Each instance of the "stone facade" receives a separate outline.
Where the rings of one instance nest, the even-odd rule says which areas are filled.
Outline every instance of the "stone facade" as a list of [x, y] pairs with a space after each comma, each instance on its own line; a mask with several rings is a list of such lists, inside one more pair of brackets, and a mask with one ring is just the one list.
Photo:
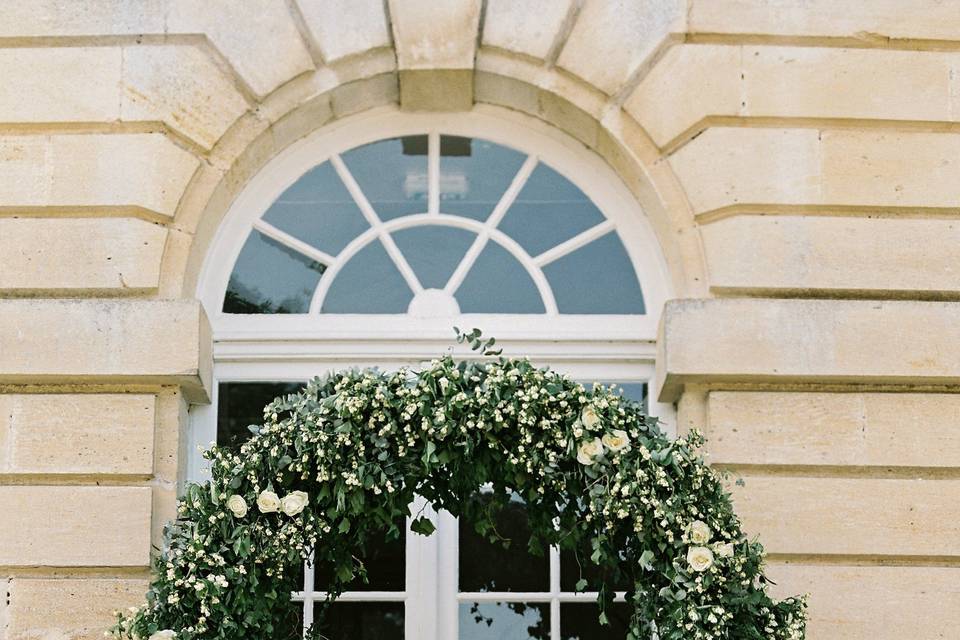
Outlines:
[[267, 160], [306, 134], [368, 109], [431, 110], [506, 109], [542, 120], [613, 166], [649, 217], [668, 265], [676, 298], [663, 312], [658, 363], [664, 401], [677, 402], [679, 424], [707, 430], [713, 462], [749, 480], [733, 494], [748, 528], [767, 545], [778, 591], [812, 593], [810, 640], [954, 639], [960, 635], [960, 402], [960, 291], [957, 213], [960, 200], [960, 4], [955, 0], [449, 0], [439, 3], [422, 0], [0, 0], [0, 515], [0, 639], [74, 640], [101, 637], [112, 610], [140, 600], [152, 545], [173, 513], [188, 404], [208, 401], [211, 341], [205, 313], [193, 296], [205, 252], [233, 198]]

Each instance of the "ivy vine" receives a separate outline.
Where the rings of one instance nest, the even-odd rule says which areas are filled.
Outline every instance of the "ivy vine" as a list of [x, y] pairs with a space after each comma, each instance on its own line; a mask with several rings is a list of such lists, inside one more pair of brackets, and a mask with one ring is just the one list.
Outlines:
[[[315, 561], [334, 577], [323, 589], [336, 597], [352, 580], [364, 578], [363, 549], [403, 534], [399, 526], [417, 494], [458, 517], [495, 542], [497, 515], [515, 495], [523, 498], [532, 533], [528, 549], [540, 554], [551, 545], [588, 554], [583, 560], [598, 566], [596, 584], [581, 578], [576, 589], [599, 592], [600, 623], [606, 622], [615, 581], [633, 585], [626, 598], [633, 608], [628, 640], [650, 639], [654, 631], [661, 640], [802, 640], [805, 630], [805, 600], [799, 597], [776, 601], [767, 592], [762, 546], [744, 535], [721, 476], [705, 464], [698, 451], [704, 442], [698, 433], [670, 440], [642, 406], [601, 385], [590, 389], [560, 374], [519, 359], [504, 358], [477, 330], [457, 335], [478, 353], [472, 360], [441, 357], [420, 370], [348, 370], [312, 380], [302, 392], [278, 398], [265, 408], [263, 422], [240, 448], [213, 447], [204, 454], [211, 461], [212, 480], [188, 486], [178, 506], [178, 519], [166, 526], [166, 546], [159, 554], [145, 605], [118, 614], [114, 637], [156, 640], [225, 640], [282, 636], [284, 620], [297, 605], [289, 601], [299, 567], [315, 548]], [[434, 532], [430, 519], [413, 517], [411, 529], [425, 536]], [[473, 498], [484, 484], [494, 489], [482, 502]]]

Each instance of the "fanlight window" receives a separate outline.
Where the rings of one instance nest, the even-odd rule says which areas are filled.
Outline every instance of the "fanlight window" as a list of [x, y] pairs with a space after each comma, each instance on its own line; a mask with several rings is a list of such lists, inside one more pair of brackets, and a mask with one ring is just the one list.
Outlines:
[[644, 296], [634, 267], [614, 224], [575, 184], [535, 157], [483, 139], [426, 133], [382, 140], [335, 155], [302, 175], [256, 220], [234, 265], [221, 309], [228, 314], [410, 314], [417, 317], [451, 317], [459, 314], [634, 315], [645, 314]]

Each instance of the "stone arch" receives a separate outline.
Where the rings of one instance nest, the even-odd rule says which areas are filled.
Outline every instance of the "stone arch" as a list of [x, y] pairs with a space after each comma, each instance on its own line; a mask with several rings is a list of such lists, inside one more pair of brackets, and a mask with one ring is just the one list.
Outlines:
[[[237, 120], [211, 150], [208, 161], [196, 172], [182, 196], [164, 255], [161, 273], [161, 294], [168, 297], [187, 297], [194, 289], [206, 249], [233, 200], [248, 182], [270, 159], [302, 137], [354, 115], [375, 109], [406, 109], [402, 96], [402, 76], [391, 69], [393, 51], [373, 50], [361, 56], [365, 63], [352, 62], [334, 82], [326, 69], [302, 75], [271, 93], [251, 112]], [[469, 91], [475, 99], [472, 109], [485, 109], [555, 130], [585, 146], [584, 151], [601, 157], [623, 181], [651, 222], [667, 264], [676, 296], [703, 295], [706, 290], [704, 258], [691, 209], [681, 186], [667, 163], [660, 162], [660, 151], [637, 122], [620, 109], [597, 100], [596, 88], [555, 70], [543, 78], [524, 77], [522, 64], [508, 68], [477, 71], [468, 90], [457, 77], [441, 73], [430, 82], [437, 93]]]

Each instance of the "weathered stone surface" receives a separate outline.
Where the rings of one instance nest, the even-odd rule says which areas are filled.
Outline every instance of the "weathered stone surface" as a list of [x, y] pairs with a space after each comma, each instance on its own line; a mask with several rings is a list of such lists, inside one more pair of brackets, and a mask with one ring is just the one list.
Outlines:
[[669, 160], [687, 192], [695, 211], [699, 213], [739, 204], [914, 207], [955, 207], [960, 205], [960, 194], [948, 186], [960, 181], [960, 134], [949, 133], [843, 130], [740, 128], [719, 127], [709, 129], [675, 153]]
[[150, 557], [151, 488], [147, 487], [37, 486], [9, 486], [0, 486], [0, 513], [14, 515], [0, 519], [0, 566], [28, 567], [33, 566], [73, 567], [78, 566], [148, 566]]
[[744, 474], [745, 486], [731, 486], [735, 507], [749, 536], [757, 535], [769, 553], [862, 555], [873, 556], [927, 556], [958, 557], [959, 553], [955, 541], [960, 533], [960, 503], [956, 500], [960, 479], [898, 479], [787, 477]]
[[414, 69], [472, 69], [476, 47], [481, 5], [480, 0], [449, 0], [443, 3], [405, 2], [398, 0], [388, 0], [399, 69], [403, 70]]
[[188, 152], [176, 146], [164, 134], [155, 134], [0, 135], [0, 170], [6, 179], [0, 182], [0, 206], [9, 208], [26, 207], [140, 207], [165, 216], [172, 216], [182, 194], [199, 161]]
[[589, 2], [585, 3], [558, 60], [559, 65], [585, 80], [607, 94], [614, 94], [620, 89], [634, 71], [672, 34], [684, 31], [686, 3], [679, 0], [614, 0], [607, 2]]
[[123, 300], [119, 301], [0, 299], [0, 381], [87, 380], [156, 381], [182, 385], [195, 398], [202, 397], [209, 380], [209, 326], [199, 302], [194, 300], [171, 301]]
[[542, 59], [546, 58], [566, 19], [574, 0], [528, 0], [524, 2], [516, 2], [512, 0], [488, 0], [486, 10], [483, 31], [483, 44]]
[[313, 63], [285, 2], [273, 0], [247, 0], [240, 2], [229, 0], [165, 0], [168, 7], [166, 33], [205, 33], [217, 50], [224, 55], [247, 85], [259, 96], [265, 96], [292, 78], [313, 68]]
[[155, 395], [137, 394], [0, 394], [0, 473], [23, 474], [132, 474], [149, 475], [153, 470]]
[[657, 144], [663, 146], [707, 115], [735, 115], [740, 113], [742, 96], [742, 80], [740, 76], [741, 48], [732, 46], [677, 45], [670, 48], [645, 77], [624, 103], [625, 110], [641, 123]]
[[118, 88], [122, 65], [121, 49], [115, 47], [35, 48], [23, 47], [0, 49], [0, 74], [8, 90], [0, 91], [0, 121], [17, 123], [32, 122], [63, 122], [74, 121], [87, 122], [112, 121], [119, 118]]
[[711, 463], [803, 466], [804, 465], [960, 468], [960, 395], [915, 393], [730, 392], [714, 391], [709, 393], [706, 430]]
[[19, 292], [47, 291], [80, 294], [89, 291], [105, 291], [121, 293], [136, 293], [157, 289], [159, 282], [159, 273], [167, 232], [162, 226], [131, 218], [0, 218], [0, 265], [0, 290]]
[[330, 64], [348, 56], [359, 54], [372, 49], [390, 46], [390, 36], [382, 0], [297, 0], [299, 8], [306, 24], [326, 63]]
[[711, 288], [717, 292], [770, 291], [863, 292], [870, 295], [955, 295], [960, 289], [956, 249], [960, 242], [960, 223], [953, 219], [826, 216], [737, 215], [712, 222], [700, 228], [709, 270]]
[[670, 159], [670, 164], [676, 172], [695, 211], [699, 213], [737, 204], [750, 203], [803, 204], [820, 202], [821, 170], [819, 131], [811, 129], [752, 129], [719, 127], [709, 129], [675, 153]]
[[4, 20], [0, 21], [0, 37], [85, 36], [118, 35], [149, 33], [163, 33], [168, 0], [141, 0], [135, 3], [128, 0], [103, 0], [93, 3], [75, 3], [58, 0], [36, 0], [26, 3], [9, 0], [3, 0], [0, 5]]
[[661, 402], [675, 399], [685, 383], [706, 381], [803, 382], [855, 382], [881, 384], [955, 384], [960, 382], [960, 356], [953, 345], [960, 345], [960, 302], [733, 299], [679, 300], [667, 302], [661, 321], [658, 366], [661, 383]]
[[883, 44], [890, 38], [942, 39], [953, 40], [960, 38], [960, 26], [956, 21], [956, 5], [940, 0], [874, 0], [852, 4], [833, 0], [786, 0], [766, 1], [746, 0], [692, 0], [689, 9], [689, 27], [691, 32], [845, 37]]
[[771, 561], [766, 569], [775, 582], [771, 592], [778, 597], [785, 597], [799, 593], [810, 593], [809, 621], [807, 635], [809, 639], [852, 640], [896, 640], [913, 635], [946, 640], [953, 637], [960, 622], [960, 569], [953, 567], [865, 566], [792, 564]]
[[211, 148], [229, 127], [247, 108], [247, 104], [230, 79], [219, 70], [206, 52], [196, 47], [168, 45], [149, 47], [125, 47], [123, 51], [123, 81], [120, 94], [121, 116], [122, 120], [160, 120], [206, 149]]
[[823, 47], [800, 47], [684, 44], [671, 47], [625, 103], [625, 108], [644, 126], [659, 145], [664, 145], [707, 117], [826, 118], [920, 121], [953, 121], [957, 118], [955, 78], [960, 56], [952, 52], [912, 51]]
[[6, 640], [34, 640], [41, 638], [64, 640], [102, 640], [104, 631], [115, 622], [113, 611], [141, 605], [148, 586], [147, 580], [127, 579], [67, 579], [15, 578], [10, 582], [6, 621]]

